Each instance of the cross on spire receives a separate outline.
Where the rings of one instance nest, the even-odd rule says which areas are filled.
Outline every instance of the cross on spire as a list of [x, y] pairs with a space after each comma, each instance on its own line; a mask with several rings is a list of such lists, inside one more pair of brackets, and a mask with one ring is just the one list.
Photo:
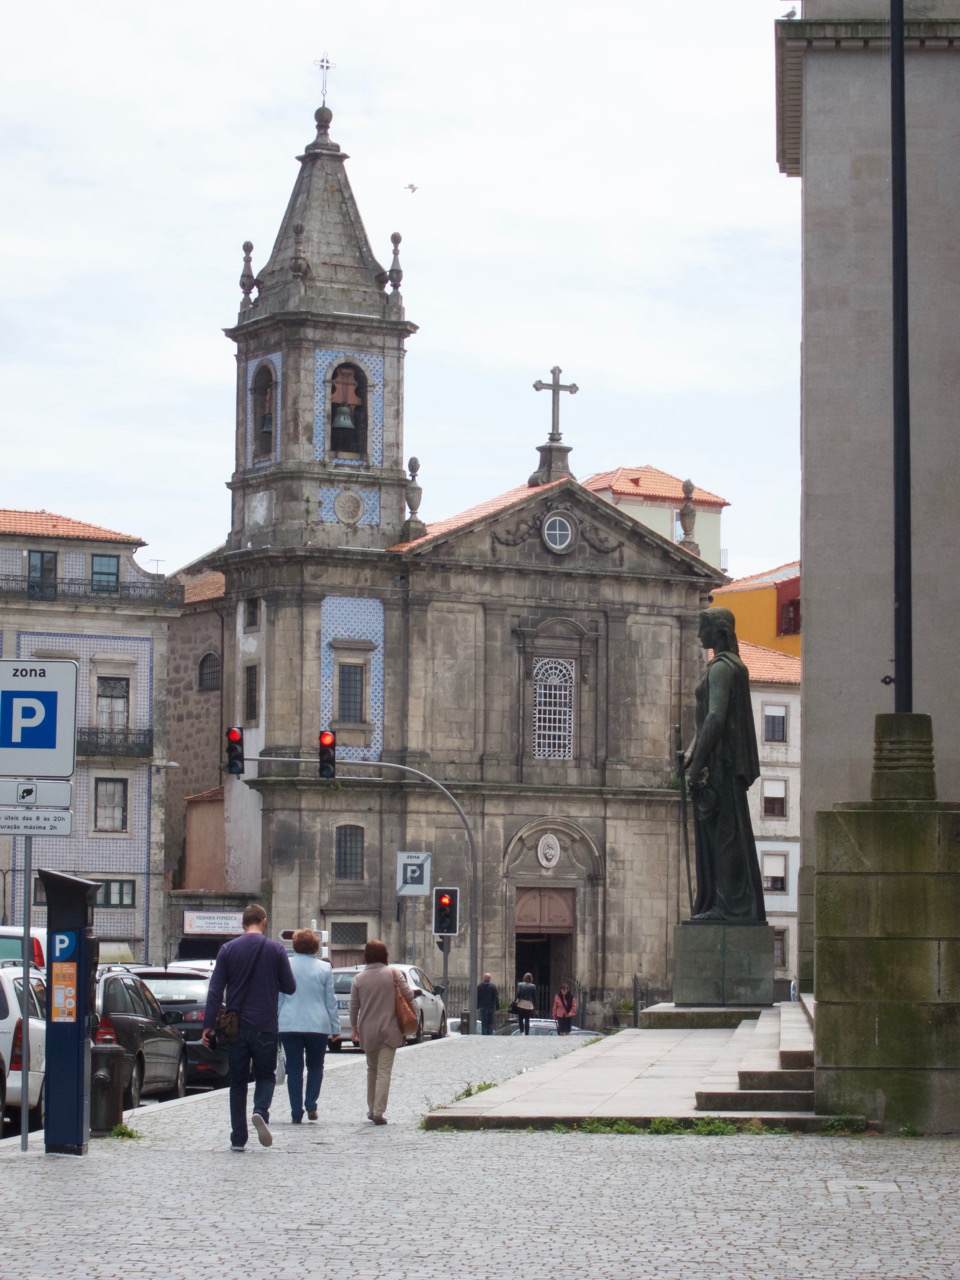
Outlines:
[[320, 69], [322, 80], [322, 104], [325, 105], [325, 101], [327, 94], [327, 76], [328, 70], [335, 69], [336, 64], [332, 63], [325, 52], [320, 59], [315, 60], [314, 64]]
[[575, 395], [579, 389], [576, 383], [564, 385], [560, 383], [560, 375], [562, 371], [559, 367], [555, 366], [551, 369], [552, 382], [546, 383], [539, 379], [533, 383], [534, 389], [538, 391], [547, 389], [552, 391], [552, 422], [549, 442], [556, 443], [561, 440], [559, 428], [559, 392], [567, 392]]

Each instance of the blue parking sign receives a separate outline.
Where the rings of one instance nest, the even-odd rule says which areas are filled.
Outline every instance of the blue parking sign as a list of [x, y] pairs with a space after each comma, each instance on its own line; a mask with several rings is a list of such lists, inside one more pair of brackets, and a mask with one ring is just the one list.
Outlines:
[[72, 660], [43, 660], [28, 658], [13, 660], [0, 660], [0, 777], [35, 778], [68, 778], [74, 773], [76, 740], [76, 707], [78, 664]]
[[57, 706], [58, 694], [54, 691], [15, 692], [11, 690], [0, 690], [0, 748], [54, 749], [56, 745], [57, 731]]

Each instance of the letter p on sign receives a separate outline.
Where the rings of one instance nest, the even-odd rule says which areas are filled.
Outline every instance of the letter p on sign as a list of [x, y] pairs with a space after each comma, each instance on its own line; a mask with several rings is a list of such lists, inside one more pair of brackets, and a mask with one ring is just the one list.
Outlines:
[[57, 721], [57, 693], [53, 691], [38, 691], [27, 694], [4, 690], [0, 699], [0, 745], [14, 748], [53, 749], [56, 745]]

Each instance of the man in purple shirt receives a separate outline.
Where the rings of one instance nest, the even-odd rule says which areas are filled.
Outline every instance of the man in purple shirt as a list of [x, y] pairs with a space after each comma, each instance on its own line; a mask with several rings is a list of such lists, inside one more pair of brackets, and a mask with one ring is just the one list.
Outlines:
[[209, 986], [204, 1018], [203, 1044], [208, 1047], [226, 991], [225, 1007], [239, 1014], [239, 1035], [227, 1045], [231, 1126], [231, 1150], [242, 1153], [249, 1135], [246, 1116], [248, 1083], [252, 1072], [254, 1083], [252, 1123], [263, 1146], [272, 1145], [268, 1113], [275, 1088], [278, 1040], [278, 994], [294, 994], [296, 984], [284, 946], [265, 936], [267, 914], [260, 904], [250, 904], [242, 915], [243, 934], [221, 946]]

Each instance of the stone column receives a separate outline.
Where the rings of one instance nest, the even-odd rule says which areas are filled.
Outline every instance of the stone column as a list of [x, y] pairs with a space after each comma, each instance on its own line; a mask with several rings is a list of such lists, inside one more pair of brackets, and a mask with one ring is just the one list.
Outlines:
[[877, 715], [872, 799], [839, 805], [817, 815], [816, 929], [815, 1106], [819, 1114], [857, 1114], [893, 1133], [902, 1127], [930, 1133], [960, 1132], [960, 805], [936, 802], [931, 719], [926, 715]]

